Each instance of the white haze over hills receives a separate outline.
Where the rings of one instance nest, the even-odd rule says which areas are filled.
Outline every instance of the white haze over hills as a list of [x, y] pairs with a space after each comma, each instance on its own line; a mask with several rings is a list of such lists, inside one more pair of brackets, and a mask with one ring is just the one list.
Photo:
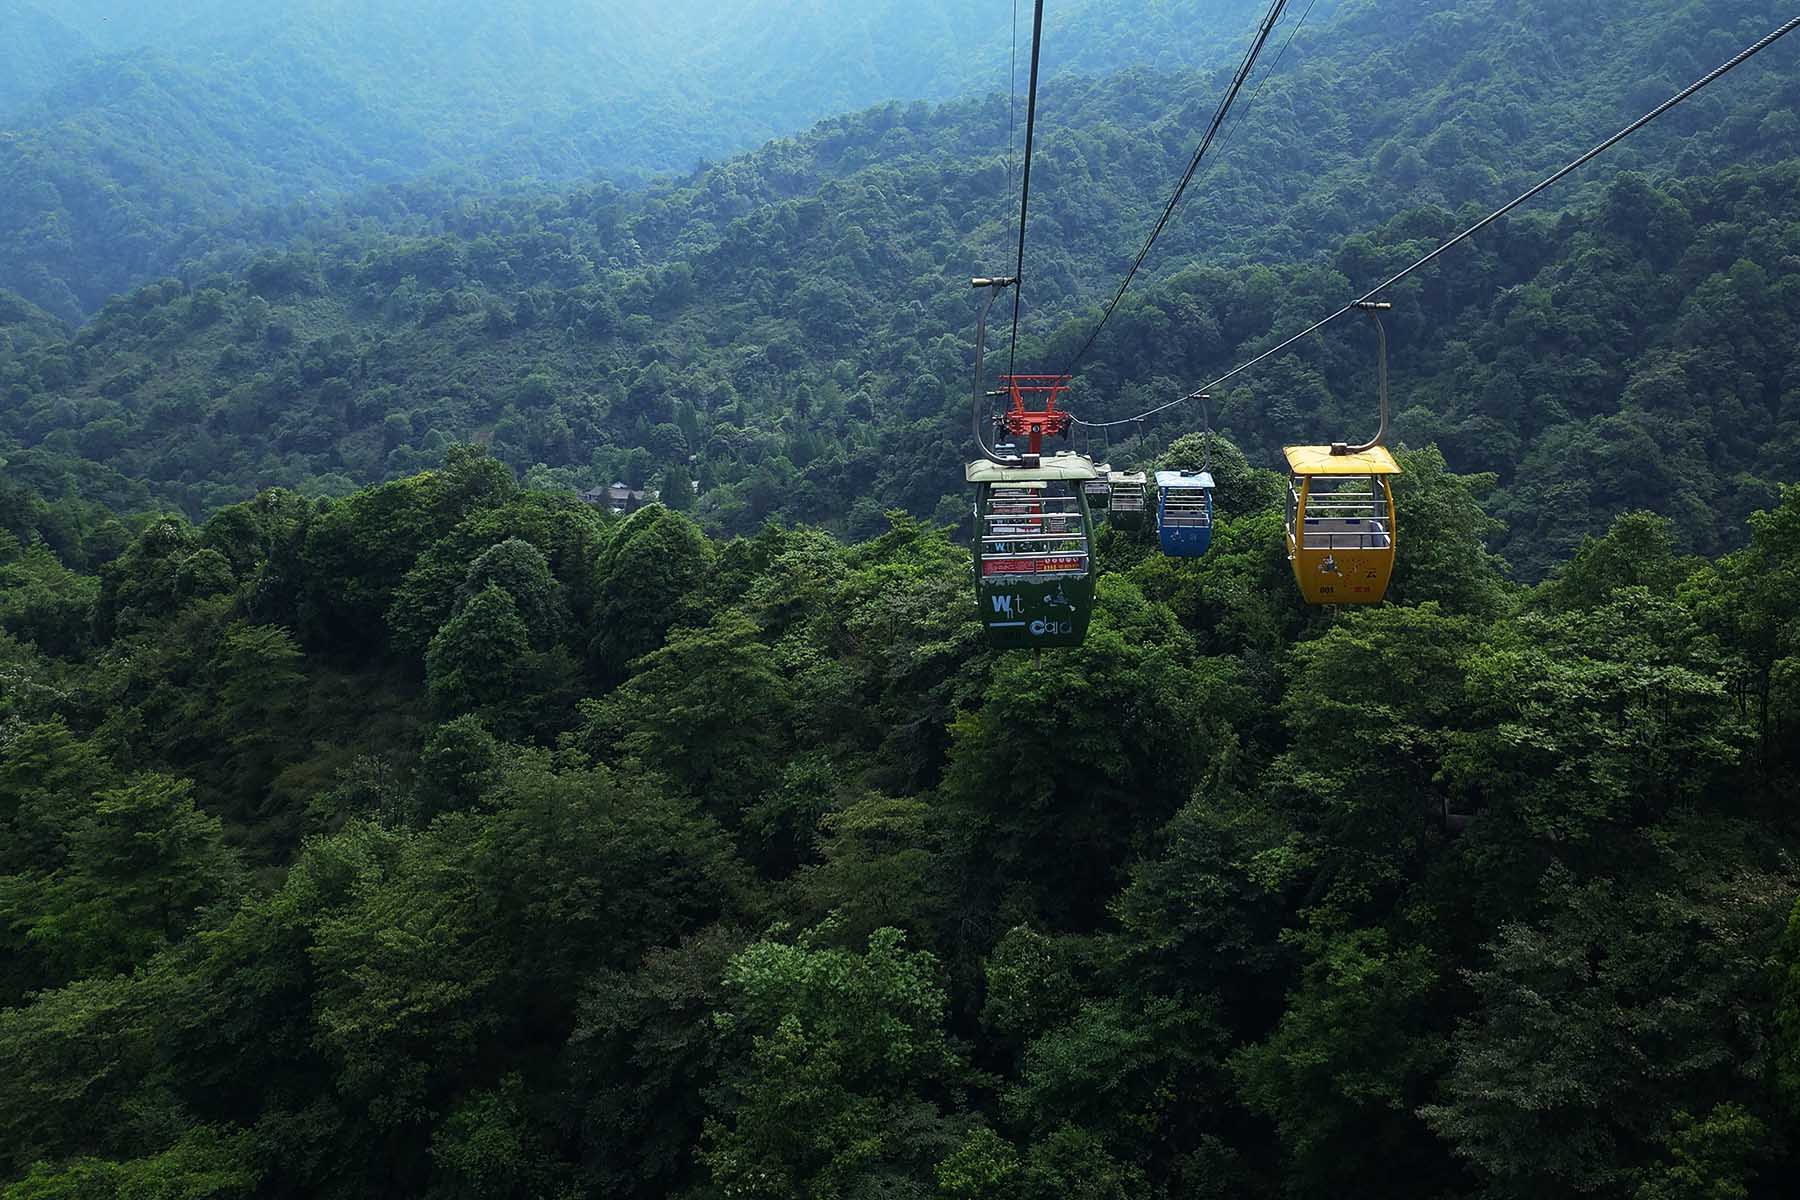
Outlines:
[[[423, 128], [436, 148], [453, 156], [482, 151], [504, 136], [566, 136], [571, 121], [600, 125], [579, 165], [619, 173], [690, 168], [695, 157], [728, 154], [841, 112], [889, 100], [937, 99], [1007, 87], [1013, 0], [186, 0], [130, 4], [121, 0], [0, 0], [0, 76], [19, 81], [0, 90], [0, 107], [16, 112], [57, 84], [118, 65], [117, 56], [209, 79], [222, 70], [267, 78], [301, 74], [319, 91], [388, 105], [397, 136]], [[1044, 72], [1103, 71], [1137, 64], [1172, 70], [1210, 65], [1245, 41], [1262, 4], [1238, 0], [1080, 0], [1059, 5], [1046, 38]], [[1029, 4], [1019, 6], [1020, 41], [1029, 38]]]
[[[603, 178], [628, 185], [745, 151], [831, 116], [877, 104], [1005, 93], [1014, 74], [1013, 0], [182, 0], [0, 0], [0, 290], [12, 290], [65, 319], [78, 320], [121, 289], [176, 269], [193, 234], [226, 220], [296, 201], [325, 204], [379, 185], [451, 177], [462, 191], [552, 187]], [[1242, 51], [1263, 9], [1261, 0], [1064, 0], [1046, 30], [1043, 77], [1142, 67], [1168, 72], [1217, 68]], [[1026, 86], [1030, 4], [1018, 4], [1017, 89]], [[1318, 23], [1336, 3], [1322, 0]]]

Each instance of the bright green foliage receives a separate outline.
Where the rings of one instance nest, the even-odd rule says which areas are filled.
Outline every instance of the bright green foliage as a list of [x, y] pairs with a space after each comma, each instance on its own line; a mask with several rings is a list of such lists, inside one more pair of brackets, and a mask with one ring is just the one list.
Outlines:
[[738, 612], [723, 613], [705, 628], [675, 631], [667, 644], [640, 659], [635, 676], [602, 703], [585, 706], [590, 720], [584, 739], [604, 752], [627, 755], [662, 773], [693, 796], [706, 798], [728, 819], [774, 781], [772, 752], [784, 742], [794, 697], [752, 621]]
[[0, 821], [0, 861], [9, 873], [24, 871], [40, 866], [52, 856], [64, 852], [66, 834], [79, 815], [79, 797], [87, 790], [112, 783], [117, 775], [100, 748], [75, 736], [61, 718], [40, 724], [8, 726], [6, 741], [0, 744]]
[[1641, 587], [1660, 598], [1673, 599], [1678, 588], [1699, 565], [1691, 560], [1684, 561], [1676, 552], [1672, 525], [1667, 519], [1648, 512], [1636, 512], [1619, 517], [1603, 537], [1587, 539], [1566, 566], [1541, 588], [1540, 594], [1549, 605], [1560, 610], [1597, 608], [1624, 588]]
[[951, 1155], [936, 1167], [937, 1194], [945, 1200], [980, 1200], [1007, 1195], [1020, 1170], [1020, 1159], [1016, 1149], [985, 1126], [971, 1131]]
[[121, 785], [65, 802], [64, 810], [72, 824], [63, 830], [64, 856], [54, 871], [21, 873], [0, 879], [0, 919], [48, 961], [58, 977], [66, 979], [93, 973], [127, 970], [180, 937], [210, 903], [233, 896], [239, 880], [233, 857], [223, 844], [219, 820], [195, 810], [188, 782], [151, 775], [134, 777]]
[[955, 1138], [929, 1095], [934, 1082], [947, 1082], [961, 1069], [941, 1027], [946, 1000], [930, 953], [906, 951], [900, 932], [887, 928], [872, 935], [864, 954], [762, 941], [734, 956], [724, 975], [728, 1001], [719, 1018], [721, 1030], [743, 1046], [742, 1056], [727, 1073], [727, 1089], [735, 1098], [731, 1117], [708, 1121], [702, 1155], [716, 1186], [729, 1195], [820, 1200], [923, 1177]]
[[1307, 617], [1292, 578], [1284, 547], [1284, 521], [1280, 511], [1266, 511], [1235, 520], [1223, 518], [1215, 526], [1212, 545], [1204, 559], [1175, 559], [1154, 552], [1130, 569], [1130, 577], [1148, 597], [1167, 605], [1210, 653], [1232, 653], [1262, 686], [1275, 687], [1278, 662]]
[[1507, 596], [1502, 579], [1503, 565], [1487, 548], [1486, 542], [1505, 527], [1484, 513], [1481, 502], [1496, 482], [1496, 476], [1452, 476], [1442, 453], [1434, 446], [1397, 456], [1405, 472], [1393, 484], [1398, 517], [1397, 549], [1391, 597], [1401, 603], [1422, 604], [1436, 602], [1447, 612], [1491, 616], [1499, 612]]
[[1145, 1193], [1147, 1182], [1142, 1169], [1108, 1155], [1097, 1136], [1072, 1126], [1063, 1126], [1032, 1145], [1028, 1153], [1021, 1196], [1030, 1200], [1053, 1200], [1066, 1197], [1070, 1200], [1129, 1200]]
[[107, 975], [80, 981], [24, 1005], [0, 1009], [0, 1048], [12, 1070], [0, 1075], [0, 1157], [9, 1178], [18, 1178], [35, 1162], [97, 1153], [130, 1156], [145, 1122], [126, 1109], [154, 1053], [146, 1009], [149, 998], [129, 977]]
[[52, 718], [67, 700], [66, 680], [70, 672], [68, 663], [41, 654], [34, 645], [23, 644], [9, 634], [0, 630], [0, 670], [7, 683], [0, 695], [0, 722], [17, 725]]
[[1209, 470], [1217, 485], [1214, 495], [1215, 517], [1237, 516], [1259, 512], [1283, 504], [1285, 484], [1281, 475], [1273, 471], [1253, 466], [1238, 446], [1222, 436], [1199, 433], [1180, 436], [1156, 460], [1152, 470]]
[[563, 603], [558, 585], [551, 575], [545, 558], [531, 543], [513, 538], [491, 547], [474, 560], [457, 592], [458, 604], [464, 604], [491, 587], [497, 587], [512, 599], [515, 609], [524, 622], [534, 648], [545, 649], [560, 636], [564, 622]]
[[[1754, 523], [1748, 550], [1690, 559], [1695, 518], [1623, 517], [1542, 588], [1515, 589], [1483, 554], [1479, 490], [1425, 451], [1411, 459], [1420, 554], [1405, 595], [1372, 610], [1306, 611], [1291, 586], [1276, 506], [1227, 517], [1208, 558], [1181, 563], [1108, 533], [1093, 636], [1079, 652], [993, 655], [973, 618], [969, 553], [945, 531], [879, 508], [880, 480], [857, 479], [859, 545], [776, 524], [722, 545], [659, 506], [615, 522], [562, 491], [517, 490], [497, 460], [459, 449], [439, 471], [323, 504], [272, 491], [193, 527], [159, 518], [109, 526], [75, 502], [24, 502], [0, 485], [0, 518], [54, 595], [96, 597], [91, 637], [34, 645], [0, 630], [0, 1183], [17, 1194], [471, 1197], [1224, 1200], [1379, 1194], [1397, 1200], [1593, 1195], [1622, 1200], [1758, 1200], [1800, 1190], [1789, 1140], [1800, 1084], [1789, 683], [1792, 498]], [[763, 375], [695, 382], [673, 357], [656, 387], [629, 385], [659, 454], [701, 453], [724, 405], [772, 488], [758, 503], [823, 503], [832, 415], [869, 402], [853, 369], [808, 386], [809, 425], [755, 450]], [[1341, 289], [1334, 278], [1182, 272], [1231, 303], [1159, 313], [1225, 340]], [[1235, 422], [1301, 398], [1328, 418], [1334, 367], [1287, 361], [1226, 399]], [[561, 437], [528, 403], [576, 405], [576, 390], [547, 366], [502, 380], [516, 437]], [[1510, 337], [1554, 338], [1558, 321], [1613, 320], [1527, 290], [1502, 304]], [[480, 315], [488, 338], [547, 338], [560, 313], [548, 299]], [[1662, 229], [1633, 255], [1692, 254], [1665, 195], [1619, 190]], [[1559, 225], [1495, 229], [1494, 262], [1554, 255]], [[695, 512], [723, 524], [747, 497], [716, 477]], [[1669, 403], [1671, 362], [1646, 371], [1632, 403]], [[1396, 225], [1395, 239], [1430, 240], [1436, 217]], [[912, 472], [907, 502], [934, 503], [928, 470]], [[531, 468], [537, 485], [573, 486], [558, 467]]]
[[279, 628], [238, 623], [228, 628], [214, 666], [220, 681], [219, 694], [222, 716], [228, 729], [241, 736], [254, 734], [259, 726], [277, 725], [295, 701], [292, 693], [306, 684], [300, 667], [304, 655], [288, 632]]
[[452, 448], [442, 469], [359, 493], [330, 507], [309, 527], [302, 556], [309, 581], [303, 615], [307, 625], [331, 637], [379, 645], [385, 631], [383, 619], [396, 590], [416, 557], [476, 508], [503, 504], [515, 487], [507, 469], [474, 447]]
[[819, 863], [804, 869], [795, 887], [810, 916], [831, 917], [836, 935], [857, 945], [885, 925], [926, 936], [940, 927], [944, 910], [940, 864], [941, 836], [934, 827], [932, 805], [916, 799], [868, 796], [822, 816], [818, 822]]
[[1800, 566], [1800, 485], [1785, 489], [1780, 507], [1751, 516], [1751, 546], [1698, 573], [1683, 591], [1702, 623], [1742, 657], [1739, 687], [1750, 701], [1765, 756], [1772, 769], [1798, 761], [1792, 746], [1792, 731], [1800, 727]]
[[1076, 970], [1068, 945], [1026, 926], [1015, 926], [1000, 939], [984, 965], [986, 996], [982, 1016], [985, 1025], [1000, 1033], [1016, 1038], [1037, 1035], [1072, 1016], [1082, 997], [1075, 978]]
[[1721, 782], [1740, 759], [1745, 739], [1721, 680], [1724, 664], [1681, 605], [1629, 587], [1601, 608], [1551, 617], [1528, 615], [1500, 628], [1489, 644], [1468, 657], [1468, 704], [1485, 728], [1461, 740], [1445, 771], [1480, 803], [1516, 807], [1520, 818], [1537, 836], [1582, 844], [1622, 822], [1650, 824], [1678, 805], [1710, 799], [1715, 806], [1730, 806]]
[[89, 641], [89, 614], [100, 590], [95, 580], [69, 570], [47, 547], [38, 544], [23, 548], [12, 533], [0, 529], [0, 630], [36, 645], [46, 652], [68, 657], [80, 652]]
[[692, 522], [660, 506], [651, 506], [632, 515], [616, 529], [598, 564], [598, 595], [594, 618], [599, 630], [589, 653], [609, 673], [622, 676], [628, 663], [659, 646], [671, 627], [704, 615], [700, 604], [714, 551]]
[[229, 563], [214, 551], [200, 546], [194, 531], [185, 521], [173, 517], [160, 519], [145, 529], [121, 556], [102, 571], [100, 592], [95, 602], [95, 631], [101, 640], [110, 640], [115, 634], [135, 632], [179, 610], [186, 601], [230, 588]]
[[174, 1145], [155, 1155], [123, 1162], [85, 1158], [55, 1167], [40, 1163], [19, 1182], [0, 1191], [5, 1200], [131, 1200], [246, 1200], [255, 1195], [261, 1173], [253, 1158], [252, 1138], [243, 1132], [227, 1133], [204, 1126], [186, 1131]]
[[306, 681], [303, 669], [304, 655], [287, 630], [269, 626], [254, 626], [239, 622], [228, 627], [211, 664], [218, 686], [217, 730], [222, 742], [235, 753], [238, 778], [247, 781], [271, 777], [283, 744], [282, 732], [299, 710]]
[[438, 813], [476, 808], [485, 793], [501, 778], [505, 754], [502, 745], [474, 714], [464, 714], [439, 726], [428, 736], [419, 758], [414, 787], [414, 802], [409, 817], [417, 825], [427, 825]]
[[[623, 969], [651, 946], [674, 941], [680, 930], [716, 917], [735, 903], [739, 875], [723, 839], [710, 823], [646, 785], [626, 784], [598, 772], [555, 773], [535, 762], [517, 766], [495, 793], [493, 816], [445, 815], [419, 835], [384, 834], [363, 826], [345, 836], [367, 844], [352, 887], [353, 902], [319, 922], [310, 954], [318, 974], [316, 1043], [332, 1064], [337, 1088], [380, 1130], [398, 1130], [441, 1110], [472, 1058], [520, 1047], [572, 1023], [576, 982], [594, 968]], [[604, 881], [592, 875], [597, 864], [606, 864]]]
[[[517, 540], [537, 548], [560, 588], [545, 618], [566, 621], [572, 615], [585, 617], [593, 604], [595, 560], [606, 538], [601, 516], [571, 496], [528, 491], [495, 506], [477, 509], [418, 558], [396, 591], [387, 615], [393, 648], [397, 653], [422, 655], [431, 638], [452, 613], [476, 560], [502, 542]], [[525, 572], [541, 587], [529, 565]], [[560, 607], [565, 603], [573, 609], [573, 615]]]
[[1677, 1114], [1675, 1132], [1668, 1138], [1671, 1162], [1644, 1170], [1635, 1200], [1748, 1200], [1752, 1194], [1748, 1185], [1756, 1163], [1767, 1158], [1769, 1127], [1738, 1104], [1726, 1103], [1716, 1106], [1701, 1120], [1684, 1113]]
[[497, 585], [490, 585], [469, 599], [433, 638], [426, 655], [428, 686], [436, 706], [448, 714], [500, 706], [513, 696], [523, 659], [530, 649], [530, 630], [509, 594]]

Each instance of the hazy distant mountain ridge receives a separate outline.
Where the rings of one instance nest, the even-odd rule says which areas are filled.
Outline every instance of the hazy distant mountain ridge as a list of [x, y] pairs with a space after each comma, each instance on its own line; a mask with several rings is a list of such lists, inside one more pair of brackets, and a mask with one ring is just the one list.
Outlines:
[[[935, 0], [836, 5], [810, 0], [589, 4], [554, 1], [295, 0], [271, 6], [223, 5], [183, 21], [151, 26], [138, 8], [88, 1], [78, 23], [124, 51], [74, 67], [11, 121], [15, 136], [0, 145], [0, 281], [67, 319], [79, 319], [116, 292], [174, 267], [184, 234], [242, 208], [282, 203], [315, 192], [337, 194], [426, 172], [457, 173], [480, 186], [691, 169], [836, 113], [888, 99], [933, 99], [1008, 86], [1010, 7]], [[1122, 5], [1090, 1], [1058, 17], [1044, 71], [1102, 70], [1137, 61], [1199, 67], [1248, 37], [1254, 5], [1245, 0], [1190, 0]]]
[[94, 52], [94, 46], [73, 28], [26, 0], [0, 0], [0, 125], [8, 114], [63, 77], [76, 61]]

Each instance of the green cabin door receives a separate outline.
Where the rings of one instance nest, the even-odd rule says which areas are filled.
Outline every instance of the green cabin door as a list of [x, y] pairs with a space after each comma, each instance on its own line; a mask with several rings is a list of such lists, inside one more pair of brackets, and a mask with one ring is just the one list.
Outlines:
[[1091, 555], [1092, 518], [1084, 491], [1078, 483], [1055, 481], [1015, 485], [982, 483], [978, 487], [975, 559], [978, 614], [992, 646], [998, 649], [1076, 648], [1084, 641], [1092, 612], [1095, 586]]

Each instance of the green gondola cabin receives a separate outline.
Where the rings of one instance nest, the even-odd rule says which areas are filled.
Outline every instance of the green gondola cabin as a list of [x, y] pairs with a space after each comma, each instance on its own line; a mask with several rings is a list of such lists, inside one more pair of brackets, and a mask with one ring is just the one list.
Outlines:
[[1080, 646], [1085, 637], [1093, 609], [1095, 581], [1091, 552], [1093, 525], [1085, 485], [1098, 477], [1091, 461], [1074, 453], [1044, 456], [1036, 466], [1012, 466], [983, 461], [969, 464], [965, 478], [976, 486], [975, 582], [978, 614], [995, 649], [1042, 649]]

